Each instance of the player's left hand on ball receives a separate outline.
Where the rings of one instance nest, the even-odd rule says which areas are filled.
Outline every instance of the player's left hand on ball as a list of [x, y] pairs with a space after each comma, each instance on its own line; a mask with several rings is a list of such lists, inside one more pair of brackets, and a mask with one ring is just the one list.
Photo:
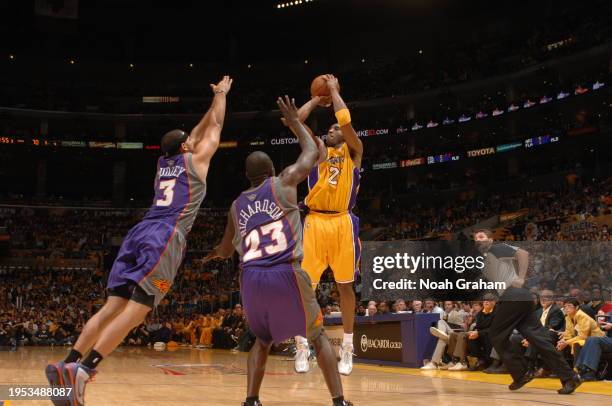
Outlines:
[[330, 107], [332, 104], [331, 96], [314, 96], [319, 98], [317, 105], [323, 107]]
[[226, 75], [215, 85], [216, 84], [210, 84], [210, 86], [213, 91], [213, 93], [223, 93], [227, 94], [231, 88], [233, 80], [230, 76]]
[[286, 94], [284, 98], [280, 97], [277, 99], [277, 103], [282, 114], [283, 114], [284, 122], [282, 118], [281, 120], [285, 125], [289, 125], [293, 123], [299, 122], [298, 110], [295, 104], [295, 99], [290, 99]]

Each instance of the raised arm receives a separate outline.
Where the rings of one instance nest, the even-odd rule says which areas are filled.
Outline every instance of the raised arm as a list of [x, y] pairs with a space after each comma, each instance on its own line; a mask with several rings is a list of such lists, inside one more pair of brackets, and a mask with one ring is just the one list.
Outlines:
[[299, 120], [298, 111], [293, 98], [291, 101], [287, 95], [284, 100], [279, 97], [277, 101], [280, 110], [288, 126], [298, 139], [302, 151], [296, 162], [283, 170], [279, 177], [283, 186], [287, 186], [294, 187], [307, 178], [308, 175], [315, 164], [319, 155], [318, 147], [313, 138], [303, 123]]
[[216, 246], [213, 249], [204, 259], [204, 263], [208, 262], [214, 259], [223, 259], [228, 258], [232, 255], [234, 251], [233, 240], [235, 233], [234, 221], [231, 215], [233, 209], [233, 205], [229, 212], [226, 226], [225, 231], [220, 243]]
[[330, 93], [335, 114], [341, 129], [342, 134], [351, 154], [351, 157], [356, 166], [360, 167], [363, 154], [363, 145], [351, 123], [350, 113], [339, 92], [339, 85], [338, 80], [334, 75], [329, 74], [325, 76]]
[[210, 107], [198, 124], [194, 127], [190, 134], [189, 139], [190, 149], [193, 154], [194, 162], [201, 178], [205, 180], [211, 159], [219, 146], [221, 130], [223, 126], [226, 108], [226, 96], [230, 89], [233, 81], [229, 76], [224, 76], [222, 80], [216, 85], [210, 84], [212, 90], [214, 95], [212, 103]]
[[[319, 155], [316, 163], [317, 165], [324, 161], [327, 157], [327, 149], [323, 141], [318, 137], [314, 133], [305, 123], [305, 122], [316, 107], [320, 105], [329, 106], [331, 98], [327, 97], [313, 96], [310, 100], [302, 105], [298, 110], [298, 118], [301, 123], [303, 123], [309, 133], [317, 145]], [[288, 127], [288, 123], [284, 117], [280, 119], [284, 125]]]
[[525, 250], [519, 248], [515, 254], [515, 258], [518, 264], [518, 273], [517, 278], [513, 281], [512, 285], [516, 287], [522, 287], [524, 284], [526, 275], [528, 270], [529, 262], [529, 253]]

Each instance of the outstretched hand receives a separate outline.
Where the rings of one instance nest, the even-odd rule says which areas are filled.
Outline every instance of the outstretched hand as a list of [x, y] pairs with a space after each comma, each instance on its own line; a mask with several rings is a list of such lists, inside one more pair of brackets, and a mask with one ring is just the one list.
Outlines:
[[223, 93], [227, 94], [231, 88], [233, 80], [234, 79], [230, 78], [227, 74], [215, 85], [216, 84], [210, 84], [211, 90], [212, 88], [213, 93]]
[[222, 259], [224, 258], [220, 256], [218, 252], [218, 246], [215, 246], [209, 253], [209, 254], [204, 257], [202, 261], [202, 264], [205, 264], [213, 260], [218, 259]]
[[283, 97], [278, 97], [277, 102], [278, 105], [283, 117], [281, 120], [285, 125], [290, 125], [293, 123], [298, 123], [299, 121], [298, 110], [295, 104], [295, 99], [290, 99], [286, 94], [283, 101]]

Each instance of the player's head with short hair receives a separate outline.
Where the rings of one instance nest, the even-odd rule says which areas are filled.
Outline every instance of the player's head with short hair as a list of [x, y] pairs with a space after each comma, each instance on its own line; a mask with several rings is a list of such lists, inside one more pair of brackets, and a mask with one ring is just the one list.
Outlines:
[[246, 176], [253, 186], [259, 185], [269, 177], [275, 176], [275, 170], [274, 165], [270, 157], [264, 151], [254, 151], [246, 159], [245, 165], [246, 171]]
[[188, 143], [189, 134], [179, 129], [175, 129], [168, 132], [162, 137], [161, 144], [161, 149], [165, 156], [172, 156], [177, 155], [181, 153], [190, 151], [190, 147], [187, 145]]
[[482, 228], [484, 229], [479, 229], [474, 232], [473, 236], [477, 249], [481, 252], [487, 252], [491, 247], [493, 242], [492, 233], [491, 229]]
[[336, 147], [342, 144], [344, 140], [342, 132], [338, 123], [334, 123], [329, 127], [325, 141], [327, 146], [332, 147]]

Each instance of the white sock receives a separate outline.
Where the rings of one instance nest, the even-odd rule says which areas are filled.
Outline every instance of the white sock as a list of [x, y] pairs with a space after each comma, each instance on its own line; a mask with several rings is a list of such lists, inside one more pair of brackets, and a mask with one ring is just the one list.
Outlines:
[[349, 344], [352, 348], [353, 344], [353, 333], [344, 333], [343, 341], [342, 345], [345, 346], [349, 346]]
[[295, 336], [296, 343], [297, 345], [301, 345], [307, 347], [308, 347], [308, 342], [306, 338], [301, 336]]

